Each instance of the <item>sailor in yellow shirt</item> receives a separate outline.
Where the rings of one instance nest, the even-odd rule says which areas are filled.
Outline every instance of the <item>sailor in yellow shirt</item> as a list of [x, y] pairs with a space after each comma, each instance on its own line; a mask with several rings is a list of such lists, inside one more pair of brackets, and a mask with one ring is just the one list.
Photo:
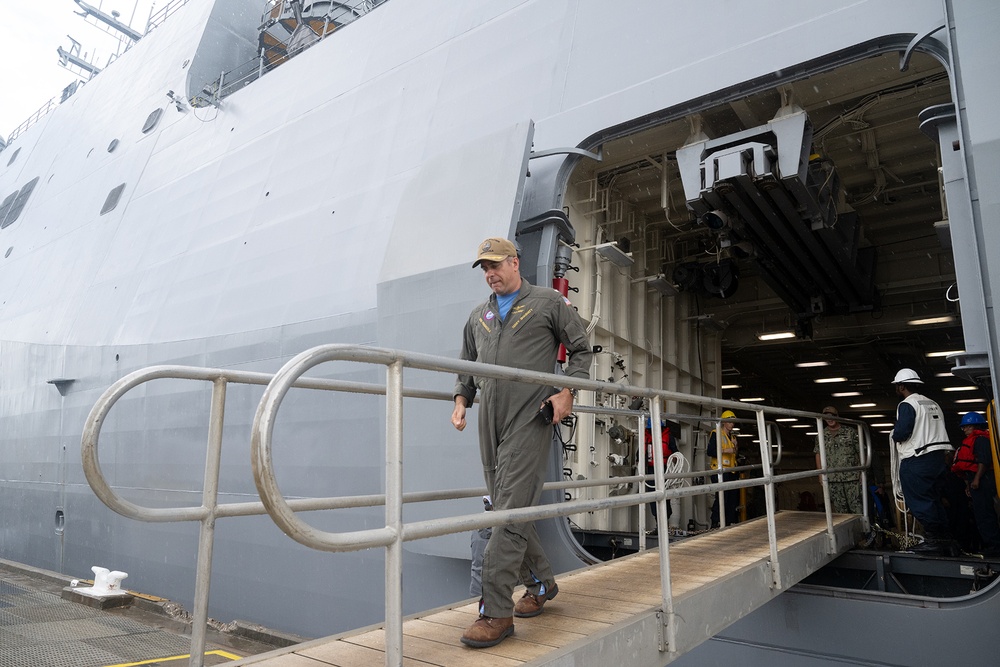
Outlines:
[[[721, 431], [722, 451], [722, 467], [726, 469], [736, 466], [737, 446], [736, 441], [731, 433], [735, 425], [734, 421], [724, 421], [737, 417], [731, 410], [725, 410], [721, 416], [722, 422], [720, 431], [713, 431], [708, 442], [707, 454], [710, 458], [710, 467], [714, 470], [719, 469], [718, 450], [716, 436]], [[738, 510], [741, 490], [724, 491], [725, 515], [726, 526], [739, 522]], [[719, 527], [720, 521], [718, 497], [716, 493], [711, 512], [711, 528]], [[723, 472], [721, 481], [733, 481], [738, 479], [738, 474], [731, 472]], [[713, 481], [717, 480], [718, 476], [713, 476]]]

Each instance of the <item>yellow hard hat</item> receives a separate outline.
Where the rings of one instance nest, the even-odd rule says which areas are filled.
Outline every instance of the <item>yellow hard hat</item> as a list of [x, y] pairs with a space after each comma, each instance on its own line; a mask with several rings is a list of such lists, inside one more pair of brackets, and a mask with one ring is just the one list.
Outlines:
[[732, 418], [736, 418], [736, 415], [731, 410], [727, 410], [722, 413], [720, 418], [723, 419]]

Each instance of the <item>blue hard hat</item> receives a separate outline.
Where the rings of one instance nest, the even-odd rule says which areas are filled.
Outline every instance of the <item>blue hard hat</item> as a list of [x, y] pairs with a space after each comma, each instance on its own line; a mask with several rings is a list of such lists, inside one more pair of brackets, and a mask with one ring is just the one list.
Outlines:
[[987, 424], [985, 418], [977, 412], [972, 412], [970, 411], [963, 416], [960, 422], [960, 426], [979, 425]]

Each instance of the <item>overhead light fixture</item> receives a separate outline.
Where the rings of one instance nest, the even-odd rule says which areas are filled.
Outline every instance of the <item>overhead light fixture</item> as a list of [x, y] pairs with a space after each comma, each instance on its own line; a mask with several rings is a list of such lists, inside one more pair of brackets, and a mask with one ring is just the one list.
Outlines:
[[750, 433], [740, 433], [736, 435], [736, 437], [743, 438], [750, 438], [754, 437], [754, 434]]
[[908, 325], [913, 326], [918, 326], [940, 324], [948, 323], [954, 320], [954, 316], [949, 315], [945, 316], [931, 317], [928, 318], [916, 319], [908, 321]]
[[849, 408], [861, 408], [876, 407], [877, 403], [871, 402], [866, 403], [862, 403], [850, 404]]
[[935, 377], [954, 377], [953, 373], [949, 372], [940, 372], [935, 374]]
[[793, 338], [795, 337], [795, 333], [791, 331], [783, 331], [779, 332], [763, 333], [757, 335], [758, 340], [763, 341], [786, 339]]
[[808, 436], [811, 435], [818, 435], [818, 432], [816, 431], [808, 431], [804, 434]]
[[941, 391], [948, 392], [955, 392], [974, 391], [979, 388], [975, 386], [958, 386], [956, 387], [946, 387]]
[[985, 414], [984, 411], [965, 411], [961, 412], [957, 412], [959, 416], [963, 416], [967, 414], [972, 413]]
[[847, 392], [838, 392], [831, 394], [833, 398], [834, 397], [840, 398], [843, 397], [849, 397], [862, 396], [861, 392], [853, 391]]
[[799, 368], [803, 368], [822, 367], [830, 365], [830, 362], [824, 361], [815, 361], [811, 362], [804, 362], [796, 363], [795, 366]]
[[727, 384], [721, 386], [721, 389], [726, 390], [730, 390], [740, 388], [740, 385], [736, 384]]
[[883, 434], [890, 434], [893, 432], [890, 430], [879, 430], [878, 433]]
[[663, 274], [649, 277], [646, 281], [648, 285], [656, 290], [665, 296], [675, 296], [679, 294], [679, 291], [675, 285]]
[[765, 398], [761, 397], [751, 397], [747, 398], [739, 398], [738, 400], [742, 402], [762, 402], [766, 400]]
[[867, 414], [865, 415], [860, 415], [860, 418], [865, 419], [883, 418], [886, 415], [882, 414]]
[[818, 378], [814, 380], [814, 383], [822, 384], [829, 383], [838, 383], [847, 381], [847, 377], [831, 377], [829, 378]]
[[811, 425], [807, 424], [796, 424], [791, 426], [791, 428], [811, 428]]
[[964, 350], [950, 350], [948, 351], [942, 351], [930, 352], [926, 353], [926, 358], [938, 358], [945, 357], [956, 354], [960, 354], [964, 352]]
[[881, 428], [892, 427], [895, 425], [892, 423], [874, 423], [870, 425], [875, 428]]
[[985, 398], [972, 398], [968, 399], [961, 399], [953, 401], [957, 404], [964, 404], [984, 402], [988, 399]]
[[787, 417], [785, 418], [778, 418], [774, 421], [779, 422], [797, 422], [799, 418], [795, 418]]
[[634, 262], [630, 254], [622, 250], [617, 241], [613, 241], [595, 246], [595, 250], [598, 255], [616, 265], [624, 268], [631, 267]]

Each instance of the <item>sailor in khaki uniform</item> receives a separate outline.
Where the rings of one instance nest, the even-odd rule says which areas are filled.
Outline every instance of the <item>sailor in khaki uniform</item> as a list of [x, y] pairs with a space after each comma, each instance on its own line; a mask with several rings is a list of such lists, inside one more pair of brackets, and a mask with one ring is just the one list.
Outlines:
[[[555, 372], [560, 342], [569, 354], [565, 375], [587, 379], [593, 355], [583, 323], [570, 302], [553, 289], [534, 286], [521, 278], [516, 247], [506, 239], [492, 238], [482, 242], [474, 267], [481, 265], [493, 293], [488, 301], [473, 310], [463, 332], [462, 359], [542, 372]], [[459, 430], [466, 428], [465, 412], [479, 391], [479, 441], [487, 488], [496, 510], [533, 506], [540, 500], [553, 436], [552, 427], [538, 415], [544, 403], [551, 403], [554, 424], [572, 412], [573, 392], [567, 389], [557, 392], [552, 387], [459, 375], [454, 390], [455, 404], [451, 422]], [[487, 545], [483, 561], [483, 615], [463, 634], [462, 642], [477, 648], [495, 645], [513, 633], [513, 615], [534, 616], [541, 612], [543, 603], [558, 593], [551, 567], [542, 549], [532, 522], [496, 527]], [[518, 579], [528, 588], [523, 598], [514, 606], [511, 595]]]

